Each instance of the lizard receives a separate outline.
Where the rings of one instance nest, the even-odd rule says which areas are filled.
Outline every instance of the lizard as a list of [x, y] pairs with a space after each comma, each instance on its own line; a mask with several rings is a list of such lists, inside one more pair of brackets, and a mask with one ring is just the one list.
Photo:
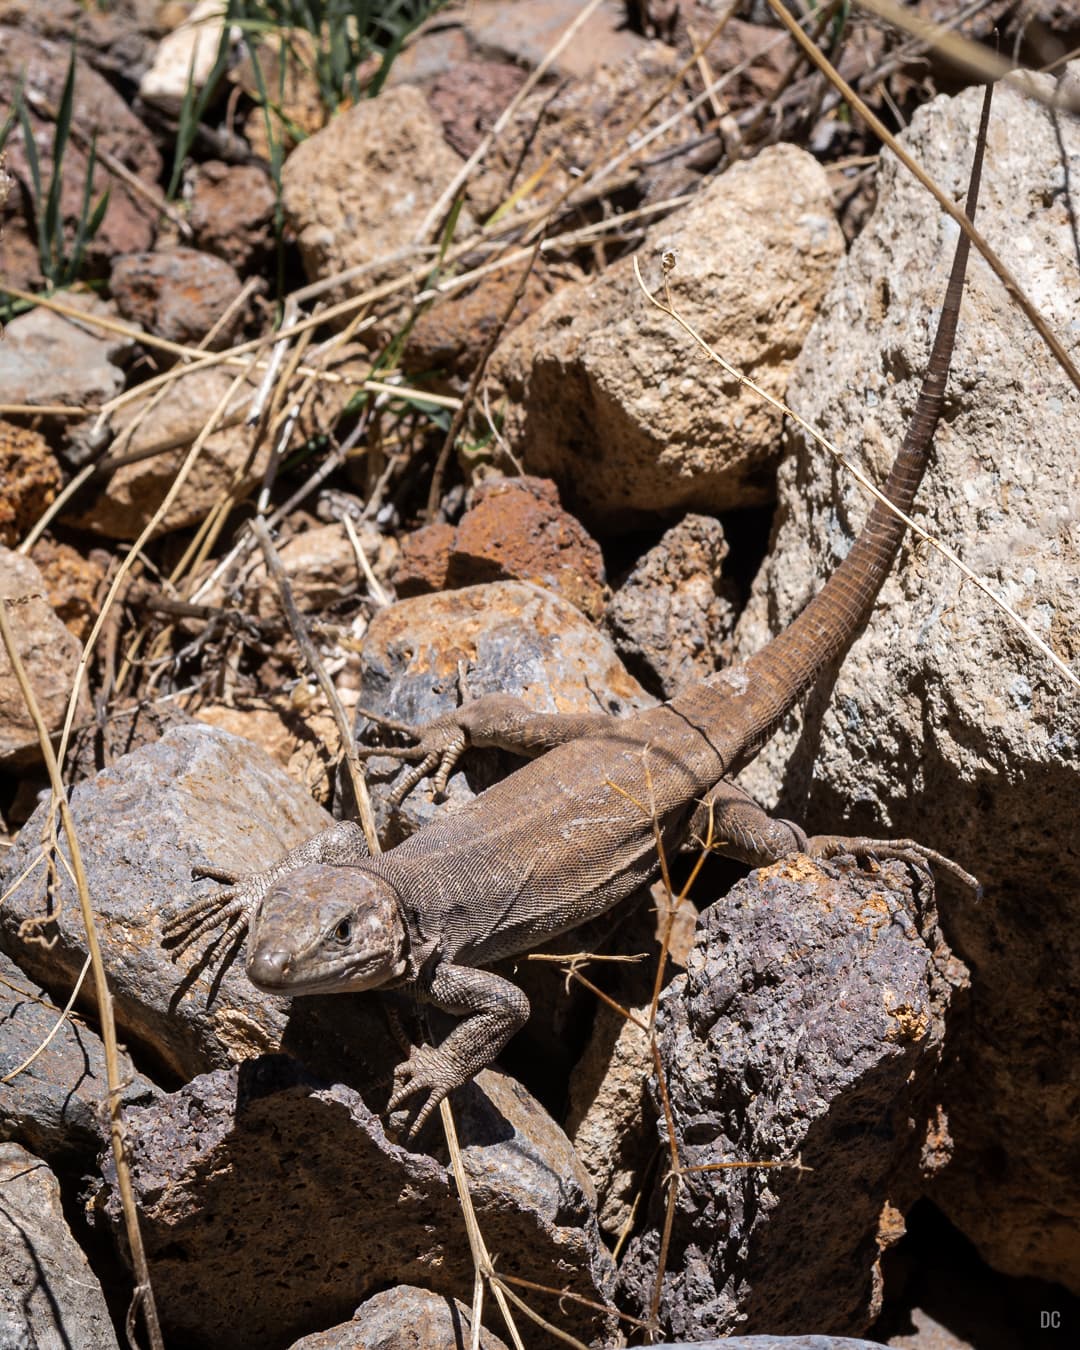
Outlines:
[[[246, 974], [260, 990], [281, 995], [402, 989], [459, 1019], [439, 1045], [415, 1044], [394, 1072], [387, 1113], [409, 1104], [413, 1138], [442, 1099], [492, 1062], [530, 1013], [523, 990], [486, 966], [530, 949], [604, 912], [654, 879], [661, 849], [672, 850], [707, 827], [714, 846], [755, 867], [801, 852], [824, 859], [843, 854], [903, 858], [926, 872], [933, 863], [977, 890], [977, 882], [955, 863], [915, 841], [806, 834], [793, 822], [770, 816], [732, 781], [822, 673], [840, 659], [867, 619], [899, 552], [905, 522], [878, 499], [842, 563], [790, 624], [747, 660], [685, 687], [667, 702], [630, 715], [538, 713], [508, 694], [484, 695], [414, 732], [412, 745], [364, 750], [408, 761], [390, 797], [397, 804], [427, 775], [437, 796], [468, 747], [498, 746], [529, 757], [529, 762], [451, 814], [438, 817], [386, 852], [370, 855], [359, 825], [343, 820], [301, 844], [268, 869], [245, 877], [202, 870], [224, 884], [165, 922], [164, 939], [176, 958], [217, 927], [236, 944], [247, 930]], [[908, 515], [930, 456], [953, 352], [969, 249], [967, 234], [960, 233], [927, 369], [914, 412], [884, 487], [883, 496]], [[975, 213], [990, 106], [988, 87], [970, 173], [966, 215]]]

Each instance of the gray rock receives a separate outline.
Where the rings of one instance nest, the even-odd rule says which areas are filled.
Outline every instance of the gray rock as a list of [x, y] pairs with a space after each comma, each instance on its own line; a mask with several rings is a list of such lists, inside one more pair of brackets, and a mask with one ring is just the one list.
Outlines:
[[[104, 1106], [108, 1092], [103, 1049], [99, 1038], [81, 1019], [68, 1018], [31, 1065], [9, 1081], [3, 1081], [32, 1055], [53, 1031], [60, 1009], [4, 955], [0, 954], [0, 1139], [20, 1143], [48, 1162], [95, 1155], [107, 1142]], [[147, 1103], [158, 1090], [135, 1069], [126, 1053], [120, 1053], [123, 1104]]]
[[[922, 938], [911, 919], [931, 897], [913, 895], [907, 867], [889, 862], [875, 875], [859, 872], [850, 861], [825, 868], [799, 857], [751, 875], [703, 913], [685, 976], [675, 980], [662, 999], [661, 1050], [683, 1166], [750, 1161], [804, 1166], [690, 1172], [680, 1185], [661, 1303], [662, 1326], [687, 1341], [766, 1325], [779, 1334], [812, 1325], [837, 1334], [861, 1332], [874, 1321], [881, 1299], [880, 1252], [903, 1234], [903, 1213], [920, 1191], [920, 1155], [928, 1132], [951, 986], [965, 978], [936, 931], [932, 909], [921, 919]], [[647, 1226], [630, 1244], [620, 1280], [633, 1308], [647, 1309], [654, 1282], [667, 1186], [655, 1191]]]
[[[5, 327], [4, 340], [0, 347], [0, 378], [6, 402], [37, 405], [102, 404], [121, 391], [125, 379], [118, 361], [131, 348], [131, 340], [106, 333], [89, 323], [77, 322], [41, 307], [16, 317]], [[65, 303], [73, 304], [91, 313], [114, 317], [114, 309], [92, 296], [74, 297], [65, 295]]]
[[[505, 432], [527, 471], [556, 479], [567, 505], [611, 530], [655, 521], [656, 513], [713, 510], [769, 502], [774, 494], [773, 471], [780, 452], [780, 416], [694, 349], [691, 339], [641, 295], [629, 256], [587, 281], [565, 286], [497, 346], [490, 371], [509, 394]], [[824, 171], [809, 154], [791, 145], [777, 145], [717, 177], [688, 205], [649, 230], [638, 256], [647, 286], [660, 288], [662, 254], [672, 249], [678, 259], [670, 280], [672, 303], [722, 355], [774, 394], [781, 393], [844, 248]]]
[[[473, 1267], [451, 1171], [435, 1158], [397, 1146], [359, 1096], [344, 1085], [325, 1086], [287, 1058], [275, 1055], [197, 1078], [161, 1103], [127, 1113], [132, 1173], [159, 1309], [171, 1336], [185, 1346], [273, 1347], [350, 1316], [364, 1296], [396, 1283], [422, 1283], [437, 1294], [472, 1300]], [[611, 1288], [612, 1264], [593, 1219], [589, 1184], [566, 1139], [553, 1124], [538, 1137], [535, 1111], [520, 1088], [488, 1070], [454, 1099], [470, 1186], [485, 1241], [499, 1256], [499, 1268], [604, 1302]], [[587, 1339], [604, 1328], [605, 1318], [568, 1300], [559, 1319], [572, 1333]], [[98, 1204], [116, 1227], [121, 1219], [112, 1186]], [[111, 1180], [111, 1161], [101, 1160]]]
[[[1061, 1236], [1080, 1227], [1076, 1103], [1080, 1090], [1080, 948], [1075, 921], [1080, 888], [1080, 835], [1076, 827], [1080, 756], [1080, 699], [1002, 614], [936, 553], [921, 546], [906, 555], [839, 671], [780, 732], [742, 779], [756, 797], [812, 829], [914, 836], [954, 857], [983, 881], [985, 901], [943, 886], [943, 919], [951, 943], [973, 969], [971, 1018], [957, 1042], [942, 1105], [947, 1120], [932, 1197], [997, 1270], [1080, 1286], [1080, 1245]], [[1076, 502], [1080, 501], [1080, 396], [978, 256], [972, 255], [943, 423], [915, 516], [1005, 597], [1063, 659], [1075, 661], [1080, 620]], [[886, 153], [879, 178], [877, 212], [842, 267], [788, 391], [792, 404], [880, 483], [914, 405], [957, 229]], [[996, 92], [977, 223], [1074, 356], [1080, 360], [1075, 238], [1066, 203], [1063, 154], [1047, 110], [1001, 84]], [[777, 544], [736, 635], [741, 655], [757, 648], [798, 610], [845, 552], [868, 507], [849, 477], [800, 442], [781, 472]], [[963, 195], [982, 97], [975, 89], [921, 107], [904, 138], [912, 154], [952, 197]], [[1059, 128], [1075, 186], [1080, 170], [1080, 124], [1062, 116]]]
[[[536, 711], [625, 713], [654, 702], [623, 668], [611, 644], [574, 606], [537, 586], [522, 582], [496, 582], [448, 592], [408, 598], [376, 613], [366, 634], [361, 654], [363, 672], [358, 707], [418, 726], [460, 705], [458, 662], [465, 664], [467, 686], [471, 697], [496, 692], [522, 695]], [[409, 795], [402, 807], [391, 815], [384, 804], [400, 762], [378, 758], [369, 761], [373, 799], [385, 843], [397, 841], [433, 816], [470, 800], [515, 764], [513, 757], [496, 751], [472, 752], [450, 779], [446, 803], [433, 804], [423, 782]], [[358, 714], [358, 737], [370, 744], [371, 724]]]
[[[47, 585], [37, 566], [28, 558], [0, 545], [0, 602], [4, 603], [14, 643], [49, 733], [58, 732], [63, 723], [81, 651], [80, 642], [68, 631], [47, 600]], [[10, 768], [41, 762], [39, 738], [5, 647], [0, 643], [0, 763]], [[86, 716], [90, 707], [84, 690], [78, 710]]]
[[[193, 865], [255, 872], [331, 822], [329, 816], [262, 751], [248, 741], [200, 724], [173, 729], [155, 743], [140, 748], [73, 790], [71, 800], [121, 1037], [138, 1056], [180, 1078], [283, 1047], [326, 1073], [342, 1066], [364, 1082], [379, 1076], [394, 1059], [382, 1012], [371, 999], [301, 999], [293, 1005], [258, 992], [247, 980], [240, 961], [222, 969], [190, 955], [175, 965], [161, 944], [162, 916], [212, 889], [215, 883], [191, 880]], [[59, 866], [51, 908], [44, 895], [45, 870], [37, 866], [0, 908], [0, 946], [34, 979], [64, 997], [85, 960], [85, 937], [76, 897], [65, 869]], [[38, 856], [46, 802], [25, 825], [5, 860], [2, 888], [8, 887]], [[47, 949], [22, 930], [23, 920], [52, 912], [55, 917], [38, 932], [56, 942]]]
[[0, 1144], [0, 1345], [16, 1350], [117, 1350], [118, 1344], [100, 1286], [64, 1219], [58, 1182], [46, 1164], [14, 1142]]
[[[467, 1350], [471, 1342], [472, 1310], [460, 1301], [409, 1285], [399, 1285], [373, 1296], [358, 1308], [350, 1321], [304, 1337], [292, 1345], [288, 1350]], [[507, 1350], [504, 1341], [483, 1327], [480, 1333], [481, 1350]]]
[[621, 659], [650, 687], [671, 698], [682, 686], [716, 672], [729, 644], [736, 616], [734, 587], [722, 577], [722, 566], [729, 549], [720, 523], [717, 519], [689, 513], [640, 559], [607, 606], [606, 623]]

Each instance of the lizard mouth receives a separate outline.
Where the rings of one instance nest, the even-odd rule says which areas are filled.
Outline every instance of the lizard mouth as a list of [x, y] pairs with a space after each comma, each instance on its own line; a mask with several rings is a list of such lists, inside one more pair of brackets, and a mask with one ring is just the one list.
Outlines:
[[355, 955], [317, 962], [298, 960], [296, 953], [282, 949], [260, 948], [250, 954], [246, 967], [248, 979], [263, 992], [291, 996], [325, 993], [359, 991], [381, 986], [389, 979], [385, 958], [380, 955], [358, 959]]

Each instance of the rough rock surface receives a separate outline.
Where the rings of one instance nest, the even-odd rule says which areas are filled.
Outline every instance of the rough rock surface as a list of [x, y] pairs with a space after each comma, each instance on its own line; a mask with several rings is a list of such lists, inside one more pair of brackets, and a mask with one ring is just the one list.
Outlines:
[[[30, 559], [0, 546], [0, 603], [4, 604], [15, 644], [49, 732], [58, 731], [63, 723], [81, 647], [53, 610], [45, 595], [46, 586], [39, 570]], [[5, 648], [0, 643], [0, 762], [9, 767], [36, 762], [40, 757], [39, 739]], [[85, 715], [89, 706], [84, 692], [79, 709]]]
[[[470, 494], [468, 507], [454, 531], [449, 531], [438, 522], [406, 537], [395, 577], [398, 593], [404, 597], [432, 589], [453, 589], [503, 579], [529, 581], [553, 591], [595, 620], [602, 611], [606, 591], [603, 556], [599, 547], [576, 518], [561, 508], [557, 489], [552, 481], [525, 476], [513, 478], [494, 477], [481, 482]], [[415, 541], [417, 567], [411, 567], [411, 541]], [[440, 555], [445, 561], [441, 568], [435, 561]]]
[[[109, 283], [110, 292], [122, 315], [151, 333], [173, 342], [195, 345], [200, 344], [241, 292], [241, 281], [232, 266], [222, 259], [197, 249], [178, 247], [165, 252], [139, 253], [118, 258], [113, 265]], [[216, 350], [227, 345], [243, 321], [245, 311], [241, 307], [208, 346]]]
[[[288, 1350], [468, 1350], [471, 1340], [472, 1310], [459, 1300], [410, 1285], [399, 1285], [372, 1296], [360, 1306], [349, 1321], [305, 1337], [291, 1345]], [[506, 1350], [505, 1343], [490, 1331], [482, 1327], [479, 1342], [482, 1350]]]
[[[117, 468], [96, 501], [75, 519], [77, 526], [114, 539], [133, 539], [152, 517], [174, 481], [181, 463], [232, 383], [235, 373], [221, 368], [205, 368], [173, 381], [147, 417], [147, 407], [154, 393], [135, 400], [118, 413], [113, 424], [117, 437], [112, 447], [116, 454], [161, 448], [160, 453]], [[240, 410], [252, 391], [251, 386], [241, 384], [226, 409], [225, 426], [210, 434], [180, 493], [160, 523], [161, 534], [197, 524], [231, 487], [241, 496], [261, 477], [269, 451], [265, 445], [249, 463], [252, 435], [242, 424]], [[134, 426], [131, 436], [121, 440], [123, 431]]]
[[[682, 1163], [688, 1167], [728, 1161], [801, 1162], [810, 1172], [785, 1167], [688, 1173], [680, 1187], [661, 1307], [662, 1322], [676, 1337], [693, 1340], [738, 1329], [793, 1332], [809, 1325], [834, 1334], [860, 1333], [872, 1323], [881, 1305], [880, 1251], [903, 1235], [903, 1212], [920, 1190], [920, 1157], [931, 1118], [950, 993], [967, 975], [942, 942], [931, 912], [914, 922], [931, 895], [914, 895], [907, 867], [889, 862], [875, 874], [860, 873], [850, 861], [824, 867], [800, 856], [751, 875], [703, 913], [685, 976], [674, 981], [662, 999], [661, 1049]], [[632, 1242], [620, 1273], [624, 1291], [640, 1311], [651, 1299], [667, 1186], [655, 1190], [648, 1225]]]
[[56, 496], [62, 482], [60, 467], [40, 432], [0, 420], [0, 544], [13, 548]]
[[[944, 1104], [952, 1144], [930, 1194], [996, 1269], [1059, 1281], [1080, 1291], [1080, 1200], [1075, 1105], [1080, 1088], [1080, 950], [1076, 921], [1080, 860], [1076, 818], [1080, 703], [1064, 681], [992, 604], [936, 553], [920, 547], [886, 583], [877, 610], [840, 669], [768, 746], [743, 779], [756, 796], [812, 829], [915, 836], [951, 855], [983, 881], [985, 901], [942, 887], [943, 920], [952, 945], [973, 969], [971, 1022], [957, 1044]], [[1080, 498], [1080, 397], [977, 255], [972, 255], [943, 425], [915, 515], [1006, 598], [1063, 659], [1076, 664], [1080, 623], [1076, 503]], [[957, 231], [888, 155], [884, 155], [876, 214], [838, 276], [791, 383], [791, 404], [881, 482], [915, 401]], [[1061, 153], [1047, 110], [1003, 86], [995, 95], [977, 223], [1077, 361], [1080, 356], [1076, 296], [1076, 255]], [[778, 538], [736, 635], [743, 654], [757, 648], [796, 612], [846, 551], [868, 508], [849, 477], [800, 443], [782, 471]], [[971, 90], [919, 109], [906, 136], [908, 148], [947, 193], [959, 198], [966, 183], [981, 95]], [[1059, 131], [1075, 166], [1080, 156], [1080, 126], [1064, 118]]]
[[[624, 258], [590, 280], [565, 287], [496, 348], [490, 369], [511, 397], [504, 430], [528, 470], [556, 478], [569, 504], [610, 527], [625, 528], [647, 514], [693, 508], [713, 510], [765, 502], [772, 496], [772, 472], [778, 454], [779, 416], [703, 356], [673, 321], [650, 305], [635, 283], [632, 258]], [[778, 145], [720, 175], [694, 202], [650, 230], [638, 255], [649, 288], [659, 287], [661, 251], [675, 249], [678, 264], [671, 276], [672, 303], [722, 355], [773, 393], [780, 394], [844, 248], [824, 172], [808, 153], [789, 145]]]
[[[199, 1349], [221, 1344], [221, 1328], [231, 1327], [230, 1346], [271, 1350], [323, 1324], [349, 1317], [365, 1295], [399, 1282], [423, 1284], [440, 1294], [472, 1299], [473, 1267], [450, 1167], [423, 1152], [412, 1152], [390, 1142], [377, 1116], [347, 1086], [320, 1084], [287, 1058], [274, 1055], [197, 1078], [155, 1106], [127, 1113], [132, 1173], [161, 1317], [179, 1343]], [[490, 1071], [455, 1097], [473, 1105], [459, 1118], [467, 1171], [481, 1229], [503, 1272], [523, 1275], [603, 1301], [613, 1269], [592, 1217], [588, 1182], [568, 1143], [552, 1123], [545, 1135], [511, 1103], [527, 1095], [513, 1084], [496, 1105], [484, 1096], [489, 1082], [500, 1077]], [[577, 1335], [594, 1335], [606, 1319], [567, 1301], [560, 1321]], [[114, 1225], [120, 1217], [114, 1189], [109, 1192], [106, 1209]]]
[[1, 1143], [0, 1148], [0, 1344], [16, 1350], [26, 1347], [35, 1350], [116, 1350], [117, 1341], [101, 1288], [64, 1218], [58, 1181], [44, 1162], [15, 1143]]
[[[213, 882], [191, 879], [194, 866], [256, 871], [331, 822], [326, 813], [254, 745], [205, 726], [191, 723], [131, 753], [72, 791], [72, 810], [90, 885], [120, 1036], [143, 1060], [181, 1078], [260, 1053], [286, 1048], [321, 1072], [344, 1061], [361, 1077], [373, 1078], [394, 1059], [382, 1014], [369, 999], [302, 999], [293, 1007], [256, 991], [236, 961], [224, 972], [191, 955], [174, 965], [161, 945], [161, 917], [213, 889]], [[60, 866], [52, 911], [44, 896], [44, 870], [38, 867], [0, 907], [0, 946], [35, 980], [65, 997], [83, 963], [86, 944], [77, 902], [65, 869]], [[26, 826], [4, 860], [3, 889], [16, 879], [40, 851], [44, 804]], [[23, 919], [52, 912], [57, 916], [40, 931], [57, 941], [48, 951], [20, 931]]]
[[[0, 1140], [18, 1142], [48, 1162], [78, 1154], [89, 1160], [108, 1142], [103, 1108], [108, 1092], [103, 1048], [98, 1036], [80, 1019], [68, 1018], [33, 1063], [9, 1081], [3, 1081], [34, 1053], [53, 1029], [61, 1010], [9, 959], [0, 952]], [[135, 1069], [126, 1053], [121, 1052], [120, 1061], [124, 1104], [147, 1103], [158, 1090]]]
[[196, 167], [192, 189], [189, 221], [199, 247], [223, 259], [240, 272], [257, 265], [268, 255], [272, 245], [272, 221], [275, 199], [274, 189], [267, 171], [259, 164], [226, 164], [220, 161], [209, 161]]
[[145, 101], [175, 116], [179, 113], [189, 84], [199, 91], [205, 86], [214, 66], [224, 26], [225, 0], [200, 0], [190, 11], [177, 25], [161, 39], [150, 66], [140, 79], [139, 94]]
[[[125, 380], [117, 360], [130, 349], [131, 341], [68, 318], [42, 307], [16, 317], [5, 326], [3, 343], [0, 347], [0, 378], [6, 402], [36, 405], [99, 405], [120, 392]], [[92, 313], [114, 318], [114, 308], [90, 296], [64, 295], [65, 302]]]
[[[333, 120], [332, 125], [303, 141], [289, 156], [282, 170], [282, 197], [287, 219], [294, 230], [306, 273], [313, 280], [376, 259], [411, 240], [427, 214], [463, 162], [442, 137], [441, 130], [422, 93], [409, 85], [386, 90], [378, 99], [362, 101]], [[458, 228], [467, 233], [465, 221]]]
[[[625, 713], [651, 704], [652, 700], [626, 672], [610, 644], [573, 606], [539, 587], [523, 582], [494, 583], [404, 600], [379, 612], [372, 620], [361, 651], [363, 674], [357, 705], [415, 726], [459, 706], [459, 663], [463, 663], [469, 696], [498, 692], [523, 696], [536, 711]], [[394, 842], [437, 813], [464, 803], [504, 774], [515, 759], [499, 751], [472, 752], [450, 778], [445, 803], [434, 805], [421, 784], [387, 820], [385, 799], [401, 761], [379, 758], [369, 760], [370, 785], [385, 843]], [[357, 724], [358, 738], [369, 744], [372, 727], [361, 714]]]
[[[496, 0], [478, 0], [466, 10], [466, 32], [473, 49], [532, 67], [542, 61], [582, 9], [577, 0], [519, 0], [510, 8]], [[626, 21], [625, 7], [617, 0], [604, 0], [559, 55], [552, 70], [559, 76], [586, 79], [600, 66], [618, 63], [634, 57], [647, 47], [646, 40], [631, 30]]]
[[97, 549], [85, 554], [68, 544], [54, 540], [47, 535], [38, 539], [31, 549], [30, 558], [39, 569], [45, 583], [48, 601], [70, 632], [81, 642], [85, 640], [97, 615], [97, 595], [105, 577], [109, 559]]
[[719, 520], [689, 513], [638, 561], [609, 603], [606, 613], [607, 627], [624, 662], [648, 687], [670, 698], [685, 684], [706, 678], [718, 668], [729, 643], [736, 616], [736, 591], [722, 576], [722, 568], [729, 549]]

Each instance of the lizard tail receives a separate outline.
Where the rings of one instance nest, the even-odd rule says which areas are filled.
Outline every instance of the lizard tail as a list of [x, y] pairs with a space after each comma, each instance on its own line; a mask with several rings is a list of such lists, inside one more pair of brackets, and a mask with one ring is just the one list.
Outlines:
[[[844, 652], [871, 613], [878, 593], [895, 560], [906, 527], [903, 521], [878, 500], [846, 557], [819, 592], [789, 626], [745, 664], [746, 703], [751, 725], [741, 758], [745, 762], [771, 734], [786, 713], [814, 682], [820, 673]], [[930, 456], [934, 433], [942, 410], [953, 349], [970, 246], [968, 235], [962, 231], [959, 238], [931, 355], [913, 416], [882, 493], [904, 513], [909, 514]], [[987, 85], [968, 187], [966, 210], [969, 220], [975, 217], [993, 86]]]

